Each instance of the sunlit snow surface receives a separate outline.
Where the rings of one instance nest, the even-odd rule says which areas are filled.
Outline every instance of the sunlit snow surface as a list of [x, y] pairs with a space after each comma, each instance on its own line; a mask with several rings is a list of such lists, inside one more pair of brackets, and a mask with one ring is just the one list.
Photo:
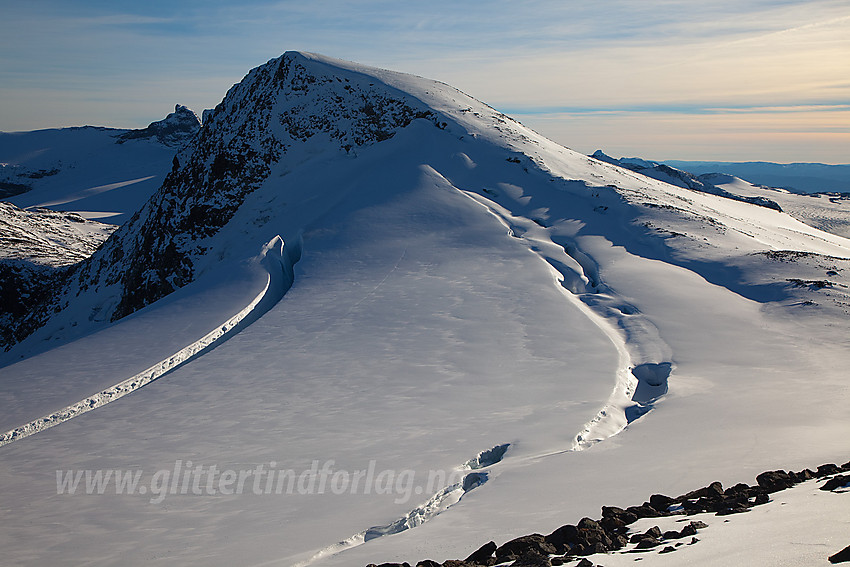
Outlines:
[[[480, 545], [598, 516], [600, 505], [636, 505], [655, 492], [680, 494], [711, 481], [738, 482], [769, 468], [801, 468], [842, 458], [850, 433], [846, 371], [849, 361], [846, 288], [850, 242], [767, 209], [667, 185], [563, 149], [444, 84], [296, 54], [310, 69], [399, 88], [445, 116], [445, 130], [418, 119], [390, 139], [355, 152], [317, 154], [306, 167], [275, 171], [214, 240], [221, 255], [234, 263], [250, 258], [277, 235], [301, 249], [291, 289], [263, 316], [224, 343], [120, 400], [0, 448], [3, 559], [10, 564], [175, 565], [359, 565], [394, 560], [463, 558]], [[5, 395], [0, 402], [28, 421], [65, 406], [114, 383], [101, 369], [151, 365], [169, 354], [168, 332], [188, 341], [242, 310], [266, 284], [262, 274], [245, 278], [244, 288], [219, 265], [191, 299], [194, 286], [98, 333], [0, 370]], [[240, 470], [262, 466], [301, 472], [327, 463], [335, 471], [412, 471], [411, 492], [364, 490], [277, 494], [255, 494], [249, 478], [242, 494], [145, 494], [57, 494], [56, 471], [101, 470], [141, 471], [146, 488], [157, 472], [188, 466]], [[426, 487], [429, 470], [465, 475], [480, 474], [436, 501], [446, 485]], [[477, 454], [510, 443], [500, 461], [472, 470]], [[371, 537], [406, 516], [428, 520], [394, 534]], [[58, 384], [22, 394], [13, 385], [46, 377]], [[829, 278], [834, 287], [807, 286], [804, 281]], [[84, 352], [99, 344], [112, 344], [96, 358]], [[768, 250], [799, 250], [798, 255], [765, 255]], [[178, 318], [170, 305], [185, 305], [187, 316]], [[142, 320], [145, 331], [121, 333]]]

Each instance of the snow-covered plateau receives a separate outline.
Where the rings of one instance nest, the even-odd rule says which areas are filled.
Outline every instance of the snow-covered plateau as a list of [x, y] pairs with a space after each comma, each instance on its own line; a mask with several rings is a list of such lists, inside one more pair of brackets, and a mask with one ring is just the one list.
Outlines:
[[[850, 388], [850, 243], [844, 230], [849, 212], [819, 201], [831, 221], [816, 223], [784, 202], [764, 207], [762, 189], [732, 178], [710, 182], [715, 193], [672, 183], [566, 149], [444, 83], [305, 53], [289, 52], [249, 72], [204, 119], [200, 131], [175, 143], [158, 127], [150, 136], [74, 143], [74, 150], [122, 169], [81, 166], [44, 178], [81, 176], [78, 193], [45, 184], [11, 199], [19, 208], [59, 201], [97, 211], [122, 211], [128, 220], [114, 231], [80, 224], [104, 243], [33, 291], [25, 312], [8, 320], [11, 341], [0, 359], [0, 550], [7, 565], [231, 565], [332, 566], [466, 557], [476, 544], [544, 532], [598, 513], [601, 505], [632, 506], [654, 493], [681, 494], [719, 480], [725, 487], [773, 468], [797, 469], [848, 459]], [[156, 179], [157, 188], [137, 209], [100, 200]], [[708, 540], [664, 559], [707, 565]], [[769, 565], [768, 544], [735, 552], [738, 563]], [[147, 162], [109, 157], [134, 143], [151, 151]], [[735, 519], [770, 524], [769, 504]], [[83, 231], [32, 231], [29, 241]], [[788, 503], [808, 500], [802, 487]]]

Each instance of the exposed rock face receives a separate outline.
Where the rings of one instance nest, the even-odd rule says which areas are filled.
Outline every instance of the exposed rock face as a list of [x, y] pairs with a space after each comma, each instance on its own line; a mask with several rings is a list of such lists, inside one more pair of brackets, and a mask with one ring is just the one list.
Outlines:
[[[90, 290], [99, 292], [89, 300], [99, 320], [117, 320], [154, 302], [197, 278], [197, 262], [211, 252], [209, 239], [229, 223], [246, 198], [269, 178], [275, 167], [281, 175], [304, 160], [320, 154], [344, 154], [387, 139], [419, 117], [440, 125], [435, 113], [418, 100], [362, 74], [331, 68], [299, 53], [287, 53], [249, 72], [212, 112], [206, 113], [203, 127], [175, 157], [173, 167], [158, 192], [90, 258], [75, 268], [65, 288], [15, 324], [15, 337], [24, 337], [45, 323], [50, 316]], [[176, 140], [191, 129], [194, 113], [180, 106], [166, 119], [134, 133], [130, 137], [153, 136]], [[286, 183], [276, 175], [275, 183]]]
[[177, 104], [174, 112], [167, 115], [165, 119], [153, 122], [146, 128], [138, 130], [132, 130], [118, 137], [117, 144], [133, 139], [146, 139], [155, 138], [164, 145], [177, 147], [183, 145], [196, 135], [201, 127], [201, 122], [195, 113], [187, 107]]

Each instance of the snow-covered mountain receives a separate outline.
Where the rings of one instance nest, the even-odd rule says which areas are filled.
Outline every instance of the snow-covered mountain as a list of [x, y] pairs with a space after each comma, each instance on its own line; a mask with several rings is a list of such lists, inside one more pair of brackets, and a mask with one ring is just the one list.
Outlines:
[[162, 120], [151, 123], [146, 129], [133, 130], [86, 126], [82, 127], [41, 130], [29, 132], [0, 133], [0, 198], [22, 208], [47, 207], [61, 211], [74, 212], [88, 219], [98, 219], [114, 224], [122, 224], [155, 192], [172, 166], [172, 160], [177, 149], [193, 137], [200, 128], [200, 122], [194, 112], [178, 104], [175, 111]]
[[850, 193], [850, 164], [833, 165], [818, 163], [782, 163], [760, 162], [721, 162], [665, 160], [664, 164], [688, 171], [698, 175], [709, 173], [722, 173], [746, 179], [756, 184], [786, 189], [793, 192], [804, 193]]
[[[548, 531], [616, 502], [628, 505], [652, 492], [680, 493], [716, 479], [727, 482], [777, 466], [804, 467], [841, 458], [850, 429], [846, 419], [850, 241], [801, 222], [776, 208], [668, 182], [565, 149], [447, 84], [306, 53], [290, 52], [251, 71], [205, 119], [200, 132], [179, 151], [158, 191], [28, 316], [16, 320], [17, 331], [29, 336], [6, 352], [0, 380], [0, 503], [11, 518], [0, 536], [6, 560], [19, 563], [137, 564], [354, 565], [393, 560], [466, 556], [470, 542]], [[105, 490], [87, 495], [83, 487], [98, 471]], [[71, 494], [73, 478], [88, 478]]]

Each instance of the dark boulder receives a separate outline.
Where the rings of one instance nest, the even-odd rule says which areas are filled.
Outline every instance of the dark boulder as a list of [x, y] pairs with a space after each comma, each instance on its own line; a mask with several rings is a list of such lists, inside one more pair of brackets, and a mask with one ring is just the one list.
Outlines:
[[846, 562], [850, 562], [850, 546], [847, 546], [842, 550], [828, 558], [830, 562], [834, 564]]
[[613, 549], [613, 541], [600, 524], [594, 520], [588, 518], [584, 518], [576, 525], [578, 542], [588, 548], [592, 548], [595, 553], [603, 553]]
[[673, 530], [665, 532], [662, 535], [664, 540], [679, 539], [696, 535], [698, 530], [707, 527], [705, 523], [698, 521], [691, 521], [688, 525], [683, 527], [681, 531], [675, 531]]
[[701, 498], [714, 498], [723, 494], [722, 483], [716, 481], [707, 486], [691, 492], [677, 498], [676, 501], [682, 502], [684, 500], [695, 500]]
[[495, 554], [496, 558], [502, 562], [517, 558], [531, 551], [534, 551], [541, 555], [545, 555], [559, 553], [555, 546], [548, 542], [544, 536], [540, 534], [532, 534], [517, 538], [506, 543], [496, 549]]
[[633, 534], [629, 540], [630, 543], [637, 543], [643, 539], [648, 538], [658, 539], [662, 537], [662, 531], [656, 526], [654, 526], [645, 532], [640, 534]]
[[639, 519], [637, 515], [621, 508], [602, 506], [602, 514], [603, 518], [615, 518], [620, 521], [621, 521], [626, 525], [633, 523]]
[[611, 516], [607, 516], [599, 520], [600, 525], [604, 530], [610, 534], [621, 534], [627, 532], [627, 524], [619, 518]]
[[756, 499], [754, 502], [755, 505], [766, 504], [769, 500], [769, 498], [767, 493], [762, 493], [758, 495], [757, 495]]
[[730, 506], [725, 507], [717, 511], [716, 514], [718, 516], [723, 516], [741, 513], [749, 512], [750, 508], [745, 504], [736, 503]]
[[624, 547], [628, 544], [628, 539], [623, 535], [617, 534], [611, 535], [612, 545], [612, 550], [616, 550], [620, 549]]
[[667, 513], [669, 506], [674, 503], [674, 499], [670, 497], [663, 495], [659, 494], [655, 494], [650, 497], [649, 501], [649, 505], [656, 510], [662, 513]]
[[541, 554], [534, 550], [529, 550], [518, 557], [511, 566], [514, 567], [551, 567], [551, 562], [547, 554]]
[[441, 565], [435, 561], [428, 559], [420, 561], [416, 565], [416, 567], [441, 567]]
[[646, 531], [644, 535], [657, 538], [660, 538], [662, 533], [659, 527], [657, 526], [653, 526]]
[[578, 527], [568, 524], [560, 527], [550, 534], [544, 537], [546, 542], [555, 547], [557, 553], [565, 553], [568, 551], [578, 543]]
[[634, 506], [627, 508], [627, 511], [630, 512], [639, 518], [653, 518], [662, 516], [663, 514], [657, 510], [647, 503], [640, 506]]
[[681, 538], [688, 537], [696, 535], [697, 532], [700, 527], [708, 527], [702, 522], [696, 522], [692, 521], [679, 532], [679, 537]]
[[656, 547], [662, 543], [659, 539], [653, 537], [647, 536], [642, 536], [635, 547], [635, 549], [650, 549]]
[[827, 491], [831, 491], [847, 486], [850, 482], [850, 475], [838, 475], [828, 480], [825, 484], [820, 487], [820, 490]]
[[835, 474], [842, 472], [841, 468], [834, 464], [825, 464], [818, 467], [815, 476], [819, 478]]
[[590, 545], [582, 545], [580, 544], [576, 550], [575, 554], [580, 556], [585, 555], [591, 555], [605, 553], [609, 551], [609, 547], [601, 542], [597, 542]]
[[751, 495], [752, 488], [748, 485], [744, 483], [740, 483], [726, 489], [723, 494], [726, 498], [733, 497], [740, 497], [749, 498]]
[[756, 477], [759, 486], [761, 487], [769, 493], [772, 493], [787, 489], [794, 485], [794, 481], [788, 473], [782, 470], [764, 472]]
[[482, 546], [465, 559], [466, 562], [481, 565], [490, 565], [497, 547], [496, 542], [491, 541]]
[[805, 469], [801, 471], [793, 474], [793, 476], [796, 482], [803, 482], [811, 479], [816, 478], [817, 474], [813, 471], [809, 469]]

